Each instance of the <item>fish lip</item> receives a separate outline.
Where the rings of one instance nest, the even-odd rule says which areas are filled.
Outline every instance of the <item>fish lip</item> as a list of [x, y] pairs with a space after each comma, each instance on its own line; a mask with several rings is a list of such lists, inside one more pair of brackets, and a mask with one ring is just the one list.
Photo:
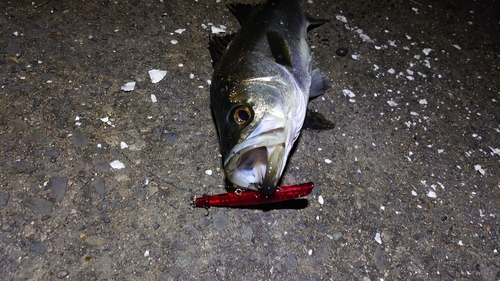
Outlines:
[[224, 168], [226, 176], [232, 183], [245, 188], [252, 188], [252, 183], [254, 188], [259, 188], [266, 193], [272, 193], [276, 188], [277, 183], [282, 174], [284, 157], [283, 156], [285, 149], [284, 128], [279, 128], [259, 135], [244, 141], [233, 148], [229, 156], [225, 161]]

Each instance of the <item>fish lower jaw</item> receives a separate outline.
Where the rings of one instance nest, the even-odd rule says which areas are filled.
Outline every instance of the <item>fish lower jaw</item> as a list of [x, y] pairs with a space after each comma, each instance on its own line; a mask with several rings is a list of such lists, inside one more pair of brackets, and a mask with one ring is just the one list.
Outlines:
[[281, 150], [282, 144], [272, 145], [257, 147], [244, 152], [238, 159], [231, 159], [225, 166], [226, 175], [229, 181], [241, 187], [248, 188], [254, 186], [256, 189], [260, 187], [263, 182], [267, 179], [272, 179], [272, 181], [277, 183], [281, 175], [282, 159], [277, 159], [276, 157], [272, 157], [276, 151], [276, 149]]

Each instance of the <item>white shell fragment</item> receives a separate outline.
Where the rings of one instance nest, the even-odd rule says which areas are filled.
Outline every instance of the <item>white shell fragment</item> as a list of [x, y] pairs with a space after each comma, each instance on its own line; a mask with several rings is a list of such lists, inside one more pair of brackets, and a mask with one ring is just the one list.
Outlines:
[[336, 19], [344, 23], [347, 23], [347, 20], [345, 16], [340, 15], [336, 15]]
[[101, 120], [101, 121], [112, 127], [115, 127], [115, 125], [113, 125], [109, 117], [107, 116], [99, 119]]
[[437, 196], [435, 192], [431, 190], [427, 193], [427, 195], [428, 197], [433, 198], [437, 198]]
[[475, 165], [474, 166], [475, 171], [478, 171], [483, 177], [485, 174], [485, 170], [480, 166], [482, 165], [477, 164]]
[[382, 244], [381, 236], [380, 233], [376, 233], [375, 237], [374, 238], [377, 243]]
[[155, 94], [151, 94], [151, 99], [153, 103], [156, 103], [157, 101], [156, 95]]
[[159, 82], [166, 76], [167, 72], [166, 70], [153, 69], [148, 71], [150, 77], [153, 84], [155, 84]]
[[370, 37], [365, 34], [361, 33], [362, 34], [359, 34], [361, 39], [365, 42], [371, 43], [375, 43], [374, 42]]
[[324, 199], [322, 195], [319, 195], [318, 200], [319, 204], [322, 205], [324, 204]]
[[211, 30], [213, 34], [223, 33], [226, 31], [223, 29], [215, 26], [211, 26]]
[[392, 100], [387, 101], [387, 103], [392, 107], [397, 106], [397, 103]]
[[329, 164], [333, 161], [329, 159], [325, 159], [325, 163]]
[[122, 86], [121, 89], [122, 90], [126, 92], [133, 91], [135, 88], [136, 82], [128, 82]]
[[125, 168], [125, 165], [121, 162], [118, 160], [116, 160], [112, 162], [111, 161], [110, 166], [114, 169], [121, 169]]
[[181, 34], [187, 29], [178, 29], [173, 32], [180, 34]]
[[78, 121], [80, 121], [80, 117], [78, 116], [76, 116], [75, 119], [75, 126], [80, 126], [81, 124], [82, 123]]
[[500, 156], [500, 149], [498, 148], [493, 148], [489, 146], [489, 147], [493, 154], [495, 154], [499, 156]]
[[122, 142], [124, 141], [120, 142], [120, 148], [123, 149], [129, 148], [128, 147], [128, 145], [124, 142]]
[[427, 56], [429, 55], [429, 53], [433, 50], [430, 48], [426, 48], [421, 51]]
[[205, 173], [205, 174], [210, 175], [212, 175], [213, 171], [212, 173], [212, 170], [208, 169], [210, 170], [206, 170]]
[[343, 89], [342, 92], [344, 96], [348, 96], [350, 98], [354, 98], [355, 96], [355, 94], [351, 91], [347, 89]]

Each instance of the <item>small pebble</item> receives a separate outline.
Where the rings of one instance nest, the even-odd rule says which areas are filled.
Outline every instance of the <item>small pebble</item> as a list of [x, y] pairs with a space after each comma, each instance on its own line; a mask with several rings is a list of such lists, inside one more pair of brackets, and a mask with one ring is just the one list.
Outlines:
[[47, 200], [41, 198], [35, 197], [29, 197], [29, 198], [24, 201], [26, 202], [24, 202], [27, 207], [31, 209], [31, 211], [35, 214], [47, 213], [52, 211], [52, 209], [53, 203]]
[[249, 240], [253, 237], [253, 231], [251, 227], [247, 226], [245, 228], [244, 226], [241, 232], [241, 235], [242, 239]]
[[158, 281], [166, 281], [168, 280], [166, 275], [162, 272], [158, 275]]
[[29, 249], [29, 251], [34, 252], [38, 254], [43, 255], [46, 251], [46, 250], [45, 246], [40, 243], [36, 243], [32, 245], [31, 245]]
[[10, 197], [11, 196], [7, 193], [2, 192], [1, 194], [0, 192], [0, 206], [6, 206]]
[[55, 202], [56, 204], [60, 203], [62, 199], [64, 196], [67, 186], [68, 182], [68, 178], [66, 177], [54, 177], [49, 179], [49, 185], [53, 194], [55, 198]]
[[53, 148], [45, 152], [45, 155], [52, 158], [58, 158], [60, 155], [59, 149], [57, 148]]
[[222, 212], [219, 212], [213, 216], [213, 219], [215, 228], [219, 230], [223, 230], [229, 227], [230, 223], [230, 221], [228, 217]]
[[69, 271], [65, 269], [62, 269], [58, 271], [56, 275], [58, 279], [59, 278], [61, 279], [67, 277], [69, 275]]
[[184, 251], [186, 248], [180, 241], [176, 240], [176, 242], [175, 240], [173, 244], [172, 242], [172, 248], [180, 251]]
[[178, 133], [172, 132], [168, 132], [165, 137], [166, 142], [169, 143], [174, 143], [179, 140], [180, 136]]
[[87, 139], [84, 135], [80, 130], [75, 130], [72, 135], [71, 138], [71, 143], [76, 147], [82, 147], [87, 145]]
[[26, 171], [28, 167], [28, 162], [25, 160], [21, 160], [19, 161], [15, 161], [13, 165], [13, 166], [16, 170], [18, 173], [22, 173]]
[[175, 278], [178, 278], [181, 274], [180, 270], [176, 267], [175, 266], [171, 266], [167, 268], [169, 275]]
[[20, 263], [17, 261], [13, 261], [9, 267], [9, 270], [12, 271], [16, 271], [19, 267]]
[[105, 215], [101, 215], [103, 216], [101, 217], [104, 222], [106, 223], [110, 223], [110, 219], [108, 215], [107, 214], [103, 214]]
[[94, 180], [93, 186], [96, 193], [102, 198], [104, 198], [106, 192], [105, 183], [104, 179], [100, 178], [98, 178]]
[[185, 268], [189, 266], [191, 264], [192, 260], [190, 256], [185, 256], [177, 258], [176, 263], [176, 265], [180, 267], [181, 268]]

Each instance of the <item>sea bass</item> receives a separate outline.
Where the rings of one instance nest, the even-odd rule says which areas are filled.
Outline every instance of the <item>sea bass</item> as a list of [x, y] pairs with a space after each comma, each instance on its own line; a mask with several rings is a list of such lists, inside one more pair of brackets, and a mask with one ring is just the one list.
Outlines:
[[222, 37], [215, 36], [211, 37], [209, 48], [214, 66], [214, 70], [210, 91], [211, 104], [218, 131], [225, 175], [228, 181], [242, 188], [260, 188], [261, 192], [268, 194], [274, 193], [285, 168], [289, 154], [301, 131], [304, 121], [309, 98], [322, 94], [328, 86], [328, 79], [316, 69], [312, 71], [312, 59], [306, 39], [309, 30], [322, 24], [326, 21], [313, 19], [302, 10], [298, 0], [270, 0], [260, 5], [233, 4], [227, 6], [240, 23], [242, 29], [235, 34]]

